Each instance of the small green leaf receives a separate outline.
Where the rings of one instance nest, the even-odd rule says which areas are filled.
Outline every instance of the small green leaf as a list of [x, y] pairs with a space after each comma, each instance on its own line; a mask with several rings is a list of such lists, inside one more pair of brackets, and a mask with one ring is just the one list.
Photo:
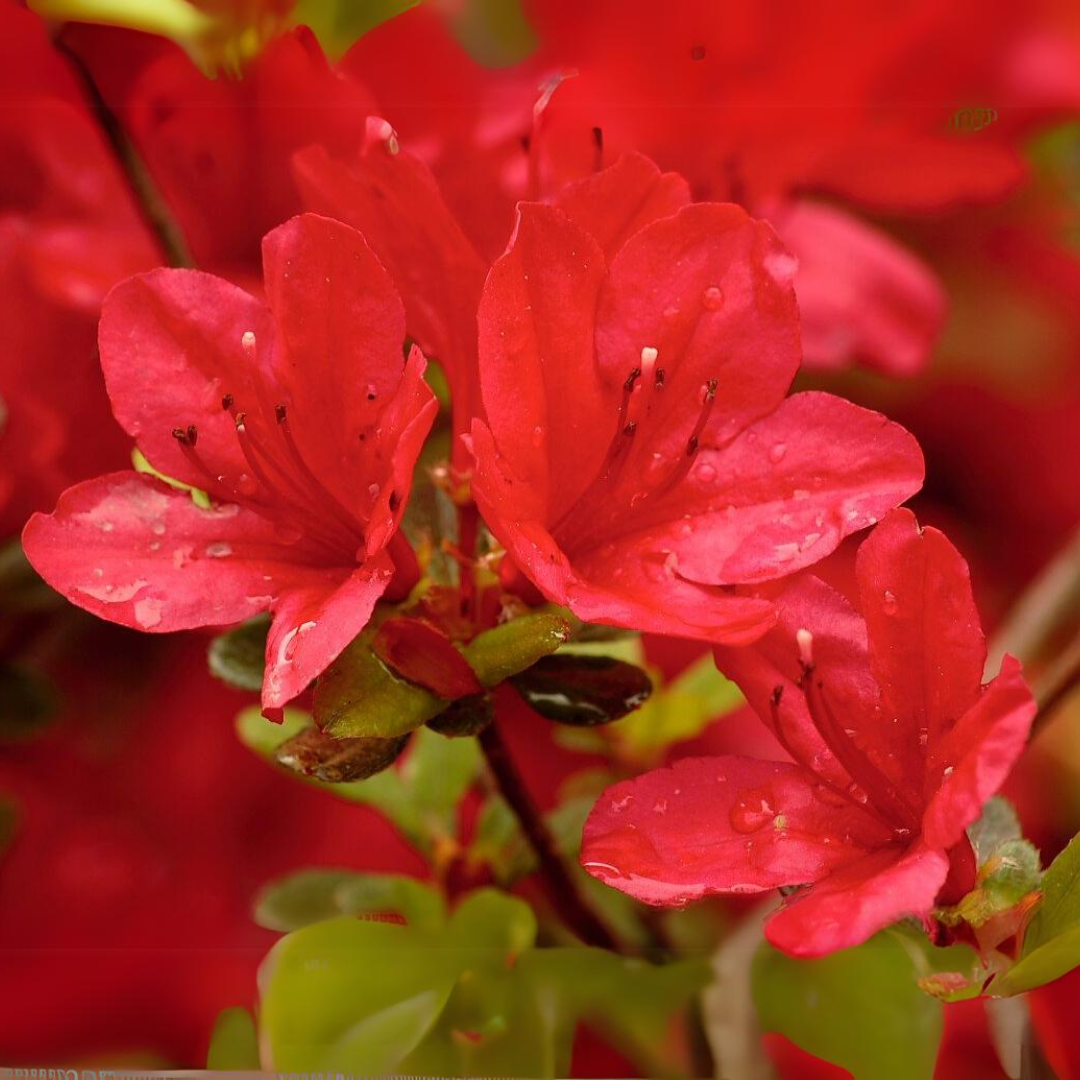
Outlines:
[[242, 1006], [223, 1010], [219, 1015], [215, 1023], [208, 1052], [207, 1069], [216, 1070], [257, 1070], [261, 1068], [256, 1029], [251, 1015]]
[[848, 1070], [857, 1080], [932, 1080], [943, 1023], [941, 1003], [919, 990], [911, 956], [900, 941], [888, 934], [880, 934], [863, 945], [814, 960], [795, 960], [765, 944], [759, 949], [752, 968], [752, 992], [762, 1030], [779, 1032], [807, 1052]]
[[990, 992], [999, 995], [1012, 995], [1030, 990], [1056, 979], [1080, 965], [1080, 834], [1058, 856], [1042, 877], [1042, 899], [1025, 933], [1022, 958], [1011, 969], [991, 984]]
[[326, 783], [337, 784], [365, 780], [389, 768], [405, 749], [409, 735], [392, 738], [335, 738], [310, 727], [279, 746], [275, 752], [275, 758], [281, 764], [295, 771]]
[[571, 633], [571, 623], [565, 615], [555, 612], [541, 610], [532, 612], [480, 634], [465, 646], [463, 651], [481, 683], [487, 687], [493, 687], [535, 664], [538, 660], [555, 652], [568, 641]]
[[1008, 800], [1001, 796], [995, 796], [986, 803], [979, 819], [967, 829], [968, 836], [975, 850], [977, 861], [979, 866], [988, 859], [1001, 844], [1022, 838], [1022, 829], [1014, 807]]
[[529, 668], [512, 678], [513, 685], [533, 710], [550, 720], [576, 727], [590, 727], [618, 720], [641, 706], [652, 693], [652, 683], [648, 675], [638, 667], [610, 657], [559, 654], [542, 658]]
[[363, 633], [349, 645], [319, 679], [314, 693], [314, 715], [319, 728], [333, 737], [370, 737], [389, 738], [406, 734], [438, 715], [446, 706], [447, 702], [424, 689], [397, 677], [372, 651], [371, 644], [382, 622], [393, 613], [393, 608], [381, 607]]
[[497, 964], [504, 964], [506, 955], [517, 956], [533, 946], [537, 931], [536, 917], [528, 904], [519, 899], [493, 889], [482, 889], [468, 896], [452, 914], [448, 927], [448, 937], [454, 946], [476, 952], [479, 958], [494, 958]]
[[261, 689], [264, 675], [266, 642], [270, 624], [270, 616], [258, 616], [213, 638], [208, 649], [208, 662], [211, 673], [226, 683], [238, 689], [255, 692]]
[[368, 874], [336, 869], [309, 869], [300, 871], [265, 887], [257, 898], [253, 919], [260, 925], [279, 932], [290, 932], [323, 920], [345, 915], [372, 917], [435, 931], [445, 923], [445, 910], [441, 896], [424, 883], [402, 875]]
[[[212, 506], [212, 502], [208, 494], [204, 491], [167, 476], [155, 469], [139, 449], [135, 448], [132, 452], [132, 464], [135, 471], [142, 474], [150, 476], [177, 490], [185, 491], [190, 494], [193, 502], [202, 509], [208, 509]], [[133, 0], [121, 0], [121, 3], [129, 3]]]

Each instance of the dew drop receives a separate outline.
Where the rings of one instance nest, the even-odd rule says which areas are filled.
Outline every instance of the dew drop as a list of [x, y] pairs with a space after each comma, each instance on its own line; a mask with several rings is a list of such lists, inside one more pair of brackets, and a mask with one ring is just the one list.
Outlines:
[[653, 805], [653, 811], [660, 816], [666, 814], [668, 807], [668, 801], [664, 798], [658, 798]]
[[787, 451], [787, 447], [785, 443], [777, 443], [770, 449], [769, 454], [770, 460], [775, 464], [781, 462], [785, 456]]
[[721, 289], [716, 286], [710, 286], [703, 291], [701, 298], [701, 303], [704, 308], [709, 311], [717, 311], [723, 306], [723, 294]]
[[883, 609], [886, 615], [895, 615], [898, 610], [898, 602], [894, 593], [890, 590], [885, 590], [883, 594]]
[[151, 530], [156, 536], [160, 536], [164, 535], [166, 531], [166, 527], [164, 523], [159, 521], [153, 524]]
[[222, 558], [230, 556], [233, 552], [231, 545], [226, 542], [219, 541], [209, 544], [205, 549], [205, 553], [208, 557], [215, 558]]
[[729, 820], [732, 828], [737, 832], [744, 834], [754, 832], [772, 823], [777, 815], [772, 806], [775, 797], [769, 789], [751, 789], [743, 792], [729, 813]]
[[531, 441], [533, 446], [537, 448], [542, 444], [544, 433], [543, 428], [538, 425], [533, 428]]
[[610, 805], [610, 810], [614, 813], [621, 813], [633, 804], [634, 798], [632, 794], [628, 794], [620, 798], [612, 798]]
[[695, 476], [698, 481], [708, 484], [714, 482], [717, 475], [716, 470], [712, 465], [705, 463], [701, 463], [695, 471]]

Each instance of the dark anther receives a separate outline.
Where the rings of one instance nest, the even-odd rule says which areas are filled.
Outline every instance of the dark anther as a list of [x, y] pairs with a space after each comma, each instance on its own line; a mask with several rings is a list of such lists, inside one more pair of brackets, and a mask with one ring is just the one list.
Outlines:
[[602, 151], [603, 147], [603, 132], [602, 128], [598, 126], [594, 126], [592, 129], [592, 134], [594, 142], [598, 151]]
[[187, 445], [187, 432], [181, 428], [174, 428], [172, 431], [172, 435], [177, 441], [183, 445]]
[[695, 45], [691, 50], [691, 58], [695, 61], [700, 61], [704, 59], [706, 54], [705, 46], [701, 45]]
[[227, 394], [222, 397], [222, 409], [229, 412], [234, 406], [234, 398], [232, 394]]
[[377, 394], [373, 391], [368, 391], [366, 396], [368, 401], [372, 401], [376, 399]]
[[283, 404], [277, 404], [274, 409], [276, 418], [279, 424], [285, 423], [287, 419], [287, 407]]
[[394, 513], [400, 504], [400, 497], [397, 492], [392, 492], [388, 500], [390, 511]]
[[777, 685], [773, 690], [771, 694], [771, 701], [774, 706], [779, 706], [781, 702], [784, 692], [784, 685]]
[[623, 385], [623, 390], [628, 393], [633, 391], [636, 381], [641, 375], [641, 370], [638, 366], [631, 370]]
[[530, 152], [531, 138], [529, 134], [521, 135], [521, 144], [523, 151], [527, 154]]
[[637, 427], [637, 421], [630, 421], [624, 426], [623, 431], [627, 436], [632, 436], [635, 434]]
[[665, 370], [662, 368], [657, 368], [654, 373], [655, 387], [659, 389], [664, 386], [665, 378]]
[[710, 378], [706, 384], [706, 401], [708, 402], [713, 400], [716, 396], [718, 385], [718, 380], [715, 378]]
[[198, 432], [196, 425], [189, 425], [186, 430], [187, 444], [193, 447], [197, 444]]
[[688, 440], [686, 453], [689, 457], [694, 454], [698, 448], [699, 442], [699, 438], [695, 435], [691, 435]]

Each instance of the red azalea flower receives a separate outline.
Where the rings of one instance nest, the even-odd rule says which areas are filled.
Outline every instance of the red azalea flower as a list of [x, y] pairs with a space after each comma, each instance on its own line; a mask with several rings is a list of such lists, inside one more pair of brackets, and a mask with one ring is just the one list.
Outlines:
[[474, 492], [487, 523], [520, 568], [551, 601], [569, 605], [582, 619], [737, 644], [756, 638], [774, 621], [771, 603], [733, 593], [729, 587], [779, 578], [820, 559], [850, 533], [866, 526], [917, 490], [922, 478], [922, 457], [910, 435], [884, 418], [826, 394], [785, 395], [799, 363], [798, 325], [791, 285], [794, 263], [770, 229], [733, 205], [697, 204], [651, 222], [628, 238], [608, 264], [598, 239], [616, 247], [620, 230], [637, 222], [594, 200], [584, 221], [572, 200], [562, 209], [522, 203], [513, 243], [489, 274], [479, 311], [480, 383], [487, 420], [473, 424]]
[[593, 875], [647, 903], [670, 904], [711, 893], [750, 892], [808, 884], [765, 927], [770, 942], [792, 954], [812, 956], [855, 945], [904, 915], [929, 915], [953, 865], [954, 881], [973, 869], [965, 831], [1000, 786], [1024, 745], [1036, 708], [1016, 660], [1006, 657], [1000, 675], [984, 688], [981, 683], [986, 651], [965, 562], [941, 532], [920, 528], [909, 510], [893, 511], [859, 549], [857, 564], [862, 615], [822, 582], [809, 576], [792, 585], [780, 603], [780, 624], [750, 650], [717, 649], [717, 664], [736, 681], [791, 756], [789, 762], [730, 757], [688, 759], [609, 789], [594, 809], [585, 829], [582, 862]]
[[100, 336], [103, 369], [116, 416], [157, 470], [208, 493], [214, 504], [202, 509], [187, 493], [136, 473], [113, 473], [66, 491], [53, 515], [35, 515], [23, 534], [27, 555], [44, 578], [76, 604], [117, 623], [155, 632], [234, 623], [262, 611], [273, 611], [262, 703], [273, 711], [302, 691], [360, 631], [397, 570], [406, 587], [416, 568], [412, 552], [397, 530], [409, 491], [412, 469], [438, 405], [423, 381], [424, 358], [414, 349], [403, 369], [404, 311], [389, 278], [358, 233], [339, 223], [305, 214], [269, 233], [264, 242], [264, 278], [269, 307], [221, 279], [195, 271], [157, 270], [117, 286], [104, 305]]

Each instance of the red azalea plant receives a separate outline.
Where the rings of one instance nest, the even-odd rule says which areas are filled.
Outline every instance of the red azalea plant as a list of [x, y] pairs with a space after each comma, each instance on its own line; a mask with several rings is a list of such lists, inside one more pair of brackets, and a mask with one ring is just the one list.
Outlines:
[[[1080, 677], [1077, 541], [1044, 568], [1006, 559], [1030, 534], [978, 503], [987, 489], [1012, 500], [1029, 435], [964, 414], [965, 472], [943, 457], [939, 416], [986, 394], [1038, 344], [1059, 380], [1033, 379], [1032, 395], [1072, 386], [1077, 325], [1060, 280], [1080, 280], [1067, 202], [1080, 104], [1080, 28], [1063, 5], [1006, 4], [996, 15], [909, 0], [894, 13], [655, 3], [399, 4], [355, 23], [329, 3], [182, 2], [169, 6], [3, 0], [0, 271], [10, 303], [0, 381], [0, 948], [16, 975], [0, 1057], [32, 1062], [455, 1076], [593, 1075], [898, 1078], [1079, 1075], [1067, 1030], [1080, 915], [1070, 695]], [[994, 278], [1004, 315], [971, 292], [1003, 242], [1022, 264]], [[1034, 274], [1055, 302], [1023, 307]]]

